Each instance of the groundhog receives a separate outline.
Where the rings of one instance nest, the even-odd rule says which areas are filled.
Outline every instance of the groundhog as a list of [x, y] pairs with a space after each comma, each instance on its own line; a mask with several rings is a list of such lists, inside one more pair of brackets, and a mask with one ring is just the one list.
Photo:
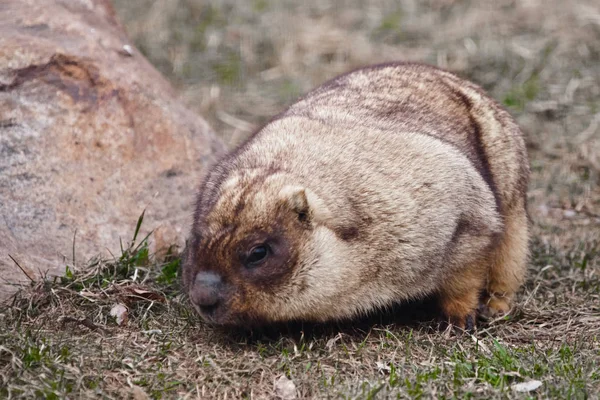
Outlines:
[[528, 251], [528, 226], [526, 198], [529, 170], [523, 135], [511, 116], [477, 86], [443, 70], [431, 66], [409, 63], [392, 63], [367, 67], [342, 75], [318, 87], [269, 122], [211, 168], [201, 184], [183, 268], [183, 285], [193, 305], [205, 320], [215, 324], [236, 325], [260, 324], [293, 320], [321, 322], [355, 317], [399, 303], [431, 296], [438, 299], [442, 315], [454, 326], [471, 329], [478, 311], [490, 315], [506, 314], [525, 274]]

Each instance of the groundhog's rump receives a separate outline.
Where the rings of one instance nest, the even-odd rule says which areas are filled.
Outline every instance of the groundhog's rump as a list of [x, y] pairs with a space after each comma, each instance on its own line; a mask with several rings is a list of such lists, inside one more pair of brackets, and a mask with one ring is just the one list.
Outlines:
[[515, 293], [523, 281], [527, 256], [528, 230], [525, 206], [529, 170], [523, 136], [510, 115], [475, 85], [437, 68], [416, 64], [394, 63], [363, 68], [333, 79], [306, 95], [211, 168], [200, 187], [194, 221], [183, 269], [183, 285], [193, 305], [206, 320], [220, 324], [241, 324], [293, 320], [327, 320], [353, 317], [381, 307], [434, 294], [439, 297], [441, 309], [450, 322], [461, 327], [471, 326], [478, 308], [488, 314], [507, 313]]

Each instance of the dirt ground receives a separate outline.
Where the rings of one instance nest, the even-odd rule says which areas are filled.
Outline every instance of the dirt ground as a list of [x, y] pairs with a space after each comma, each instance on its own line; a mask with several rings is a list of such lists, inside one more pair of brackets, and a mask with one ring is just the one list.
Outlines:
[[[532, 252], [528, 279], [511, 316], [482, 325], [473, 336], [437, 331], [415, 307], [400, 309], [401, 321], [386, 315], [355, 323], [320, 326], [285, 326], [282, 330], [255, 332], [251, 335], [210, 329], [188, 312], [170, 278], [172, 263], [155, 260], [140, 248], [132, 249], [116, 262], [99, 262], [56, 282], [46, 282], [21, 294], [0, 316], [0, 397], [42, 395], [49, 397], [136, 397], [267, 398], [293, 396], [300, 398], [452, 398], [599, 398], [600, 388], [600, 5], [597, 0], [460, 1], [456, 0], [336, 1], [116, 0], [116, 8], [136, 47], [176, 85], [189, 107], [205, 117], [231, 147], [304, 92], [339, 73], [365, 64], [394, 60], [416, 60], [446, 68], [481, 85], [516, 117], [527, 138], [532, 175], [528, 198], [533, 228]], [[130, 298], [133, 271], [147, 271], [139, 293], [135, 292], [136, 304], [129, 303], [129, 323], [119, 326], [109, 312], [114, 303]], [[515, 384], [539, 380], [541, 387], [522, 393]], [[103, 274], [102, 283], [91, 272]]]

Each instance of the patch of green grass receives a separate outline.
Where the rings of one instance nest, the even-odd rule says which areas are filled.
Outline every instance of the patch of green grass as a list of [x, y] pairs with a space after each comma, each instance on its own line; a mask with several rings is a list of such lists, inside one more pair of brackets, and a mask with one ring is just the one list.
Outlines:
[[259, 13], [265, 11], [269, 6], [269, 2], [266, 0], [254, 0], [253, 3], [253, 11]]
[[515, 86], [507, 93], [505, 95], [503, 99], [503, 104], [518, 111], [523, 111], [527, 103], [535, 99], [540, 91], [539, 78], [537, 74], [534, 74], [526, 81], [521, 85]]
[[398, 11], [385, 15], [382, 20], [378, 28], [379, 31], [386, 32], [395, 32], [399, 31], [403, 13], [398, 10]]
[[161, 270], [161, 274], [157, 278], [157, 282], [161, 284], [170, 285], [174, 284], [178, 276], [181, 266], [181, 259], [177, 257], [168, 262], [162, 266]]
[[[395, 363], [390, 363], [386, 368], [387, 379], [363, 382], [356, 393], [351, 390], [348, 398], [365, 398], [376, 392], [384, 394], [384, 398], [395, 396], [414, 398], [425, 398], [432, 393], [436, 393], [444, 398], [484, 398], [495, 397], [502, 394], [510, 397], [513, 392], [512, 385], [534, 379], [542, 381], [542, 391], [554, 398], [587, 398], [594, 393], [590, 389], [590, 383], [595, 382], [598, 386], [598, 360], [577, 356], [582, 349], [564, 344], [559, 347], [545, 350], [533, 346], [515, 347], [507, 347], [490, 337], [485, 342], [492, 345], [489, 353], [478, 351], [477, 346], [467, 345], [459, 339], [456, 343], [446, 343], [451, 349], [445, 349], [434, 345], [433, 350], [439, 357], [430, 358], [430, 362], [414, 364], [405, 359]], [[324, 378], [323, 385], [327, 387], [333, 385], [333, 379]], [[420, 347], [419, 343], [414, 343], [415, 347]]]
[[[107, 288], [116, 281], [126, 280], [131, 279], [134, 275], [139, 276], [141, 280], [148, 275], [148, 267], [153, 261], [150, 256], [148, 240], [151, 234], [151, 232], [145, 236], [142, 240], [138, 241], [138, 237], [145, 213], [143, 211], [137, 222], [132, 239], [125, 247], [121, 240], [121, 256], [112, 260], [103, 260], [95, 259], [88, 266], [88, 274], [83, 276], [67, 265], [64, 276], [60, 278], [61, 284], [70, 289], [78, 291], [91, 288]], [[170, 264], [177, 264], [179, 259], [174, 257]], [[170, 274], [172, 268], [168, 264], [164, 266]]]
[[[10, 359], [10, 364], [25, 372], [15, 377], [13, 384], [18, 386], [30, 384], [28, 376], [35, 375], [38, 385], [28, 393], [41, 397], [52, 399], [58, 399], [68, 397], [73, 391], [77, 384], [76, 379], [69, 373], [69, 369], [73, 362], [70, 348], [66, 341], [56, 341], [46, 337], [41, 333], [27, 330], [21, 338], [9, 338], [0, 348], [0, 367], [9, 365], [4, 363]], [[11, 395], [24, 395], [29, 391], [17, 389], [13, 390], [6, 386], [0, 385], [0, 397], [5, 398]]]
[[231, 50], [225, 60], [213, 64], [212, 68], [216, 76], [218, 82], [224, 85], [232, 86], [240, 82], [242, 70], [242, 64], [240, 56]]
[[378, 27], [373, 31], [373, 37], [381, 41], [392, 44], [401, 42], [404, 38], [401, 26], [403, 15], [402, 10], [395, 10], [384, 15]]

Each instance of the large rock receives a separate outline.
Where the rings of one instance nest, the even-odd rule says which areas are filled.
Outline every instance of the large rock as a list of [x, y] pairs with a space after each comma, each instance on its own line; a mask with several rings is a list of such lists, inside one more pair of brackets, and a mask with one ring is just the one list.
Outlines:
[[[182, 244], [192, 209], [193, 195], [202, 172], [223, 147], [206, 123], [181, 105], [169, 83], [131, 46], [123, 29], [116, 20], [112, 6], [106, 0], [1, 0], [0, 5], [0, 280], [12, 282], [26, 278], [9, 257], [14, 257], [24, 268], [37, 273], [41, 271], [59, 272], [67, 264], [72, 264], [74, 235], [76, 259], [79, 265], [92, 256], [119, 252], [119, 238], [130, 239], [140, 213], [146, 208], [145, 230], [155, 229], [155, 249], [174, 244]], [[8, 293], [7, 286], [0, 286], [0, 298]]]

